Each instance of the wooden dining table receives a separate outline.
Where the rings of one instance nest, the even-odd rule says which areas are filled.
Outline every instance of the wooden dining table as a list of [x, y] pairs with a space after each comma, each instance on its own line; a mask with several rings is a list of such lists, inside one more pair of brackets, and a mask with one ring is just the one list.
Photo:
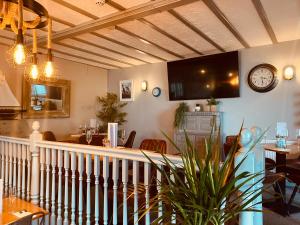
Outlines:
[[[33, 213], [42, 212], [46, 215], [48, 214], [48, 211], [44, 210], [44, 209], [39, 207], [36, 205], [26, 201], [19, 198], [14, 198], [13, 200], [10, 196], [10, 198], [3, 198], [2, 205], [3, 208], [1, 213], [0, 214], [0, 225], [4, 225], [14, 223], [23, 218], [24, 217], [21, 217], [23, 211], [25, 217], [28, 213], [33, 214]], [[33, 218], [33, 219], [37, 219], [40, 217], [38, 216], [34, 217]]]
[[[288, 145], [287, 148], [279, 148], [275, 145], [277, 144], [267, 144], [263, 146], [266, 151], [276, 152], [276, 173], [282, 173], [286, 174], [286, 168], [287, 158], [294, 158], [300, 155], [300, 149], [297, 144]], [[286, 179], [284, 178], [280, 180], [279, 179], [278, 183], [282, 192], [282, 196], [285, 203], [286, 201]]]

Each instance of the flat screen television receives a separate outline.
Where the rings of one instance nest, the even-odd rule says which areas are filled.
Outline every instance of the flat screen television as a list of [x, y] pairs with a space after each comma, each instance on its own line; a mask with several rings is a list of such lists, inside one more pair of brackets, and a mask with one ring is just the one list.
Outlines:
[[239, 97], [239, 72], [238, 51], [234, 51], [232, 52], [224, 53], [177, 61], [169, 62], [167, 63], [168, 71], [169, 93], [169, 100], [186, 100], [215, 98], [230, 98]]

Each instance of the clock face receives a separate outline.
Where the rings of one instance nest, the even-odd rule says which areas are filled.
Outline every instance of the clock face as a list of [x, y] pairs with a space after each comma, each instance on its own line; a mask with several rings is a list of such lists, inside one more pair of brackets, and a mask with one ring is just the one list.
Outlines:
[[153, 87], [152, 94], [154, 97], [159, 97], [161, 93], [161, 89], [159, 87], [155, 87], [154, 89]]
[[273, 66], [269, 64], [260, 64], [252, 69], [249, 73], [248, 78], [248, 83], [251, 88], [255, 91], [260, 92], [266, 92], [272, 90], [277, 84], [277, 77], [276, 75], [277, 69]]

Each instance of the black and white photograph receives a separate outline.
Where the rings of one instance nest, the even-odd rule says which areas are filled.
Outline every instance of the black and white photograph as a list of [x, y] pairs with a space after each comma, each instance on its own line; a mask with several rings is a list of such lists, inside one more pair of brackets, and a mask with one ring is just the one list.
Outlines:
[[123, 80], [121, 81], [120, 82], [120, 100], [123, 101], [132, 101], [134, 100], [133, 91], [133, 81], [131, 80]]

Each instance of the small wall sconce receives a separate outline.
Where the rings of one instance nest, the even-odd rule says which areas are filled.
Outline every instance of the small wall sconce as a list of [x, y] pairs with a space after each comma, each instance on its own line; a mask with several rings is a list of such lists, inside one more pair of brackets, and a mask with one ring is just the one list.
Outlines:
[[283, 69], [283, 78], [286, 80], [291, 80], [295, 77], [296, 73], [296, 70], [294, 66], [290, 65], [286, 66]]
[[148, 85], [147, 81], [143, 80], [145, 81], [142, 81], [141, 86], [142, 91], [145, 91], [143, 92], [147, 91], [148, 87]]

